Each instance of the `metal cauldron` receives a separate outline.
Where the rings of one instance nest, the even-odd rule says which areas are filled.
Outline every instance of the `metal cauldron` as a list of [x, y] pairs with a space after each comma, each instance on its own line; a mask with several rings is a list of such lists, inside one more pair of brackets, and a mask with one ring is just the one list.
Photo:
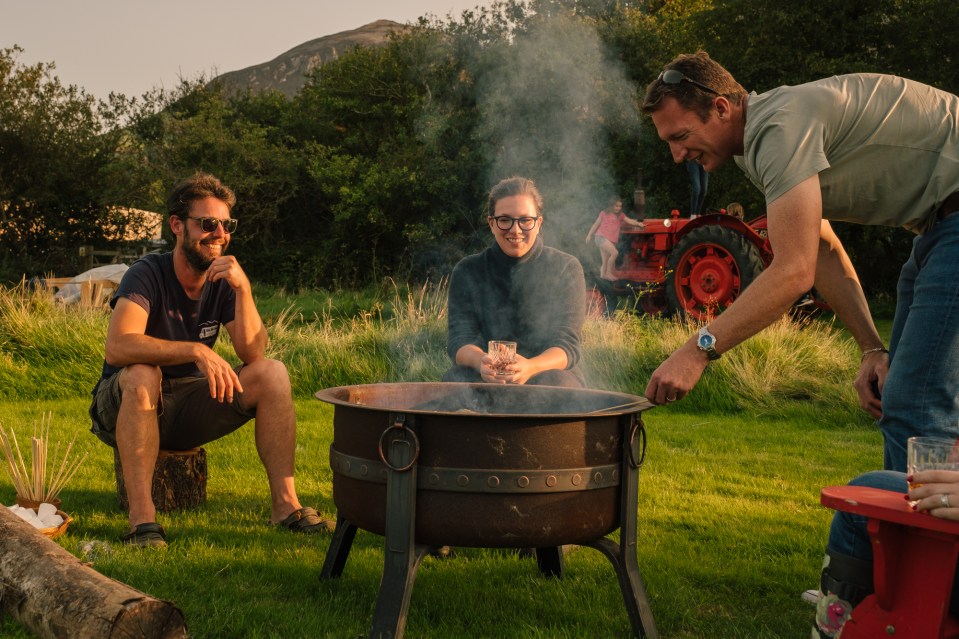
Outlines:
[[[539, 569], [546, 575], [563, 576], [561, 545], [587, 545], [603, 552], [614, 563], [636, 636], [657, 636], [635, 558], [638, 470], [645, 454], [645, 433], [639, 413], [652, 405], [645, 398], [621, 393], [542, 386], [446, 383], [399, 383], [336, 387], [317, 392], [316, 397], [334, 405], [334, 439], [329, 452], [338, 524], [322, 573], [324, 579], [341, 575], [357, 528], [386, 536], [384, 572], [371, 637], [401, 637], [412, 584], [418, 564], [431, 546], [536, 547]], [[620, 527], [619, 543], [604, 537]]]

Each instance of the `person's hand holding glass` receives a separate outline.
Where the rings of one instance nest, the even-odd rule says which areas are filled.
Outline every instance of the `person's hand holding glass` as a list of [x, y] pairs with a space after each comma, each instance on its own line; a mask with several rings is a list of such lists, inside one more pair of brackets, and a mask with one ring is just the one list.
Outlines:
[[488, 344], [488, 351], [483, 360], [483, 369], [481, 373], [484, 380], [503, 384], [511, 382], [513, 372], [510, 367], [516, 362], [516, 343], [511, 341], [491, 340]]
[[927, 437], [911, 437], [907, 444], [907, 480], [909, 484], [909, 492], [906, 497], [910, 502], [914, 510], [945, 519], [959, 520], [959, 441], [952, 439], [943, 439]]

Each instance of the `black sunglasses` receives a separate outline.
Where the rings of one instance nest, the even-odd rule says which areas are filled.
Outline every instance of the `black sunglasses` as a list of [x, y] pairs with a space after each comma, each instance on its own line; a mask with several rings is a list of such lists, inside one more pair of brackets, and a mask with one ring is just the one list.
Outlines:
[[688, 82], [698, 88], [704, 91], [718, 96], [723, 94], [697, 81], [690, 78], [678, 70], [673, 69], [669, 69], [661, 72], [658, 79], [665, 84], [672, 85], [677, 85], [684, 81]]
[[221, 224], [225, 233], [232, 234], [237, 229], [238, 220], [232, 218], [224, 220], [212, 217], [195, 217], [187, 216], [185, 219], [193, 220], [198, 222], [202, 231], [209, 233], [214, 233]]
[[490, 216], [495, 222], [497, 227], [501, 230], [506, 231], [510, 230], [516, 223], [521, 230], [528, 231], [533, 229], [539, 216], [532, 217], [526, 216], [515, 218], [508, 216]]

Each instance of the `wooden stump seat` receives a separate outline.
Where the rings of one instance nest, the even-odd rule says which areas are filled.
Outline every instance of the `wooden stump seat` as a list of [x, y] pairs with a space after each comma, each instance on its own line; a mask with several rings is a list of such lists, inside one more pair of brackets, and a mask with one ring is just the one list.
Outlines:
[[[189, 450], [160, 450], [158, 456], [152, 483], [152, 496], [156, 510], [160, 512], [194, 509], [206, 504], [207, 461], [205, 448], [194, 448]], [[114, 463], [119, 504], [124, 511], [130, 509], [118, 450], [114, 449]]]

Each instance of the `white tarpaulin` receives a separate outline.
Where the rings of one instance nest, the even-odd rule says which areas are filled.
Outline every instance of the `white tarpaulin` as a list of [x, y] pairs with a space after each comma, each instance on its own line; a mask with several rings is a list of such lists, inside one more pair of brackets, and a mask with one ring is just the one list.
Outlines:
[[[72, 278], [71, 282], [60, 288], [54, 295], [55, 300], [65, 304], [75, 304], [81, 300], [81, 289], [79, 283], [94, 280], [107, 280], [118, 285], [123, 275], [129, 268], [126, 264], [112, 264], [95, 267]], [[111, 291], [105, 291], [108, 296]]]

